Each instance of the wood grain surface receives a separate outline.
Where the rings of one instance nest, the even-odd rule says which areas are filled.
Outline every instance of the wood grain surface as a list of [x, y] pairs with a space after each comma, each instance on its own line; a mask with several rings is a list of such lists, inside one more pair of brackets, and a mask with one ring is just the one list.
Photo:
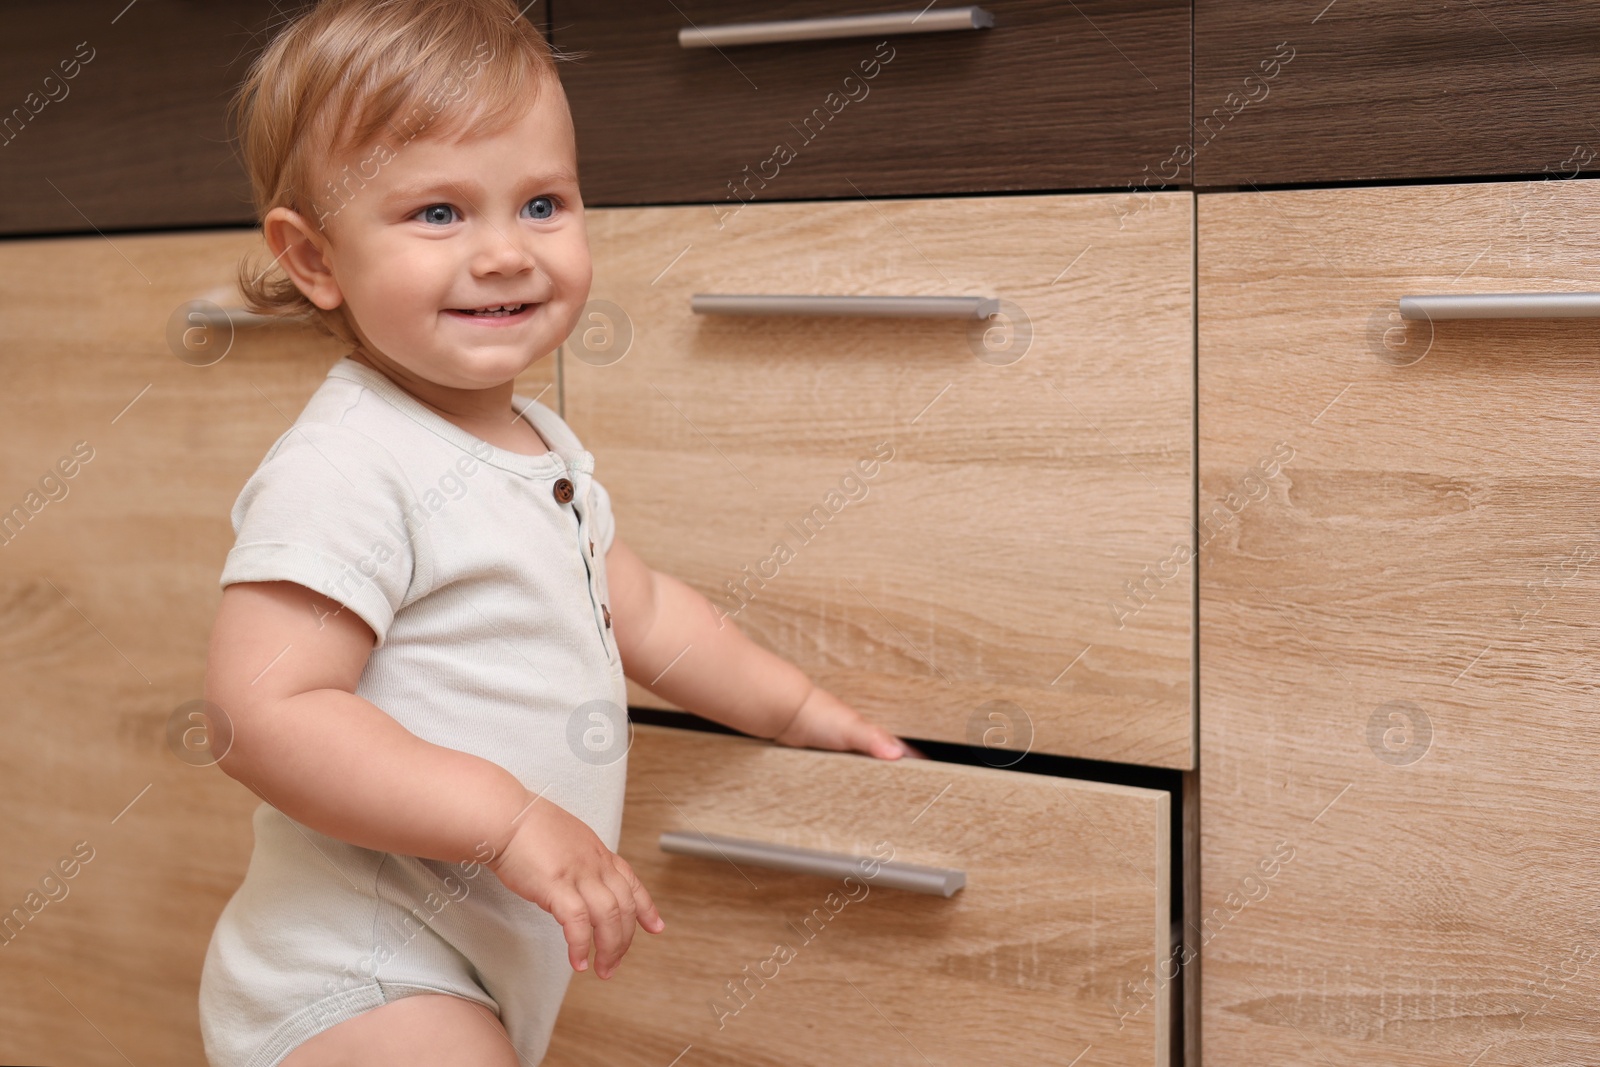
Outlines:
[[809, 0], [778, 0], [755, 7], [730, 0], [558, 2], [551, 7], [551, 41], [582, 56], [560, 68], [574, 115], [585, 201], [592, 205], [728, 202], [982, 191], [1127, 187], [1189, 137], [1190, 13], [1185, 0], [997, 0], [981, 5], [995, 17], [992, 29], [705, 49], [681, 49], [676, 40], [680, 27], [916, 9], [917, 5]]
[[[1191, 196], [1168, 192], [1148, 199], [1111, 195], [748, 206], [731, 219], [708, 207], [591, 210], [588, 220], [596, 267], [591, 314], [562, 350], [566, 418], [596, 457], [596, 476], [611, 492], [619, 533], [647, 562], [696, 586], [757, 641], [802, 665], [817, 681], [901, 735], [1178, 768], [1192, 767], [1192, 569], [1182, 563], [1192, 536]], [[703, 316], [689, 312], [693, 293], [993, 295], [1013, 309], [985, 335], [983, 324], [948, 320]], [[634, 703], [667, 706], [635, 685]], [[693, 650], [674, 669], [695, 670]]]
[[[1600, 128], [1593, 118], [1600, 105], [1600, 8], [1566, 0], [1297, 0], [1272, 3], [1196, 0], [1194, 7], [1194, 184], [1204, 186], [1436, 178], [1475, 175], [1570, 175], [1600, 169]], [[1282, 44], [1294, 57], [1264, 84], [1257, 79]]]
[[188, 0], [97, 0], [69, 4], [25, 0], [6, 4], [0, 22], [0, 136], [0, 233], [92, 232], [249, 222], [254, 219], [248, 182], [230, 141], [225, 115], [228, 98], [277, 21], [300, 5], [251, 0], [199, 3]]
[[[200, 368], [178, 360], [167, 341], [168, 318], [181, 303], [205, 294], [225, 305], [236, 261], [259, 240], [243, 230], [184, 235], [13, 241], [0, 245], [0, 379], [0, 510], [44, 502], [0, 547], [0, 686], [6, 694], [0, 769], [0, 918], [24, 908], [0, 938], [0, 1064], [203, 1065], [196, 1002], [201, 965], [215, 920], [246, 869], [256, 797], [214, 768], [186, 765], [168, 745], [168, 724], [182, 704], [200, 698], [210, 627], [221, 595], [217, 580], [234, 536], [228, 514], [245, 480], [322, 380], [341, 350], [306, 328], [241, 331], [221, 362]], [[552, 384], [553, 360], [544, 360], [519, 379], [518, 391], [533, 397]], [[81, 841], [93, 857], [64, 880], [58, 866]], [[62, 479], [59, 464], [81, 441], [93, 456]]]
[[1201, 510], [1205, 514], [1258, 458], [1286, 441], [1294, 455], [1202, 553], [1200, 599], [1204, 1063], [1566, 1066], [1600, 1062], [1600, 791], [1595, 669], [1600, 541], [1600, 322], [1579, 320], [1400, 322], [1395, 304], [1402, 294], [1600, 290], [1600, 185], [1580, 180], [1202, 196], [1199, 201]]
[[[653, 894], [668, 926], [661, 935], [638, 934], [614, 979], [574, 976], [546, 1062], [551, 1067], [660, 1067], [673, 1061], [729, 1067], [861, 1063], [915, 1067], [933, 1063], [1154, 1065], [1168, 1063], [1165, 1040], [1172, 1013], [1167, 999], [1139, 1000], [1124, 989], [1150, 972], [1167, 947], [1168, 793], [915, 759], [889, 763], [858, 755], [795, 750], [753, 740], [639, 725], [631, 752], [621, 851]], [[680, 830], [965, 870], [967, 885], [949, 898], [664, 853], [657, 844], [664, 830]]]

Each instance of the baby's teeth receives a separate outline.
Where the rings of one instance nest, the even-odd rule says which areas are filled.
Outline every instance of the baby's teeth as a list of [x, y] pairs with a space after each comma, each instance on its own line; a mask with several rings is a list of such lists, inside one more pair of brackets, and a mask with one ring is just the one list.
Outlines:
[[469, 310], [467, 313], [478, 315], [498, 315], [515, 313], [525, 305], [503, 305], [486, 308]]

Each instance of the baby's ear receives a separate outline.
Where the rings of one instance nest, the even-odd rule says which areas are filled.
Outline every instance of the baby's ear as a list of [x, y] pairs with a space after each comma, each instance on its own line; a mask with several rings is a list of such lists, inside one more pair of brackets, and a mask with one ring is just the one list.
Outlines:
[[305, 217], [290, 208], [279, 206], [270, 210], [263, 219], [262, 226], [266, 242], [274, 258], [305, 297], [322, 310], [333, 310], [343, 302], [342, 292], [333, 275], [327, 255], [328, 240], [325, 232], [312, 225]]

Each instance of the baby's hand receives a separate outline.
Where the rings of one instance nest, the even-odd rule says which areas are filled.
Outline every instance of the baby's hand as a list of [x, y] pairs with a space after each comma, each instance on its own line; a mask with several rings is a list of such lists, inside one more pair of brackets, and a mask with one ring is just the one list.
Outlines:
[[602, 980], [611, 977], [631, 943], [636, 922], [652, 933], [660, 933], [665, 927], [654, 903], [628, 863], [605, 846], [589, 826], [558, 805], [529, 793], [530, 806], [525, 809], [505, 850], [487, 864], [509, 889], [550, 913], [561, 924], [568, 947], [569, 961], [576, 972], [586, 969], [591, 945], [595, 948], [595, 972]]
[[857, 751], [885, 759], [894, 759], [904, 756], [926, 758], [924, 754], [897, 738], [882, 727], [868, 721], [857, 711], [820, 686], [815, 686], [790, 724], [772, 740], [783, 745], [841, 751]]

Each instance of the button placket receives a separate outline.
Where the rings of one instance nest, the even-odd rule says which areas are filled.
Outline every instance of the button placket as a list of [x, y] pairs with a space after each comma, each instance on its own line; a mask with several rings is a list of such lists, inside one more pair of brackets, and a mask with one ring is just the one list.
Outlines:
[[[572, 505], [572, 513], [577, 525], [579, 554], [585, 566], [586, 580], [597, 630], [609, 664], [615, 669], [620, 669], [620, 656], [612, 636], [612, 622], [608, 602], [608, 592], [596, 553], [596, 546], [591, 535], [593, 456], [585, 450], [555, 451], [567, 470], [555, 479], [551, 487], [552, 496], [560, 508]], [[585, 543], [589, 547], [586, 555], [582, 549]], [[573, 502], [581, 496], [582, 505]]]
[[599, 568], [603, 565], [596, 557], [594, 540], [590, 537], [593, 492], [585, 481], [584, 504], [581, 508], [575, 505], [574, 512], [578, 518], [580, 543], [587, 543], [589, 551], [585, 554], [579, 549], [586, 569], [588, 590], [591, 598], [591, 609], [595, 611], [596, 626], [609, 662], [618, 663], [618, 655], [613, 640], [608, 639], [612, 626], [604, 580]]

